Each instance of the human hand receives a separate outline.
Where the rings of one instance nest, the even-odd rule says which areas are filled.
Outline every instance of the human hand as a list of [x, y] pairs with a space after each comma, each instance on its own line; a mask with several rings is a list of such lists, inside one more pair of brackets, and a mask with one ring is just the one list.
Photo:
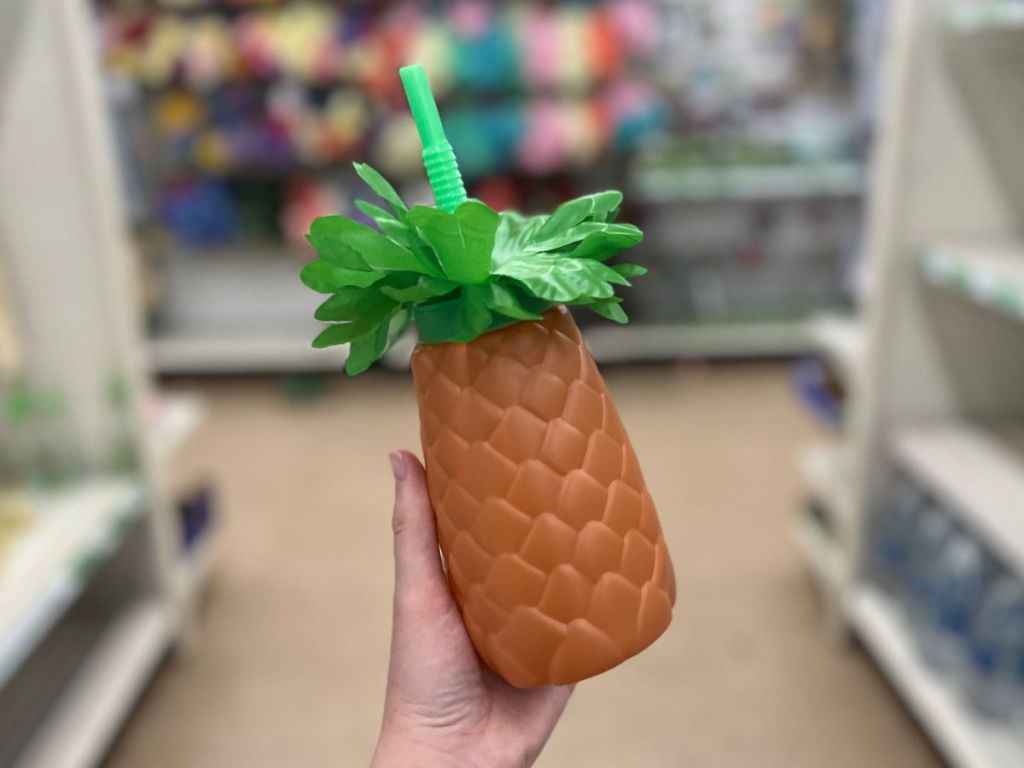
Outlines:
[[390, 455], [397, 488], [393, 522], [396, 572], [390, 662], [382, 728], [372, 763], [373, 768], [431, 768], [443, 766], [486, 766], [490, 768], [531, 765], [538, 756], [568, 701], [573, 686], [552, 686], [520, 690], [509, 685], [483, 664], [472, 647], [443, 571], [423, 466], [412, 454], [402, 451]]

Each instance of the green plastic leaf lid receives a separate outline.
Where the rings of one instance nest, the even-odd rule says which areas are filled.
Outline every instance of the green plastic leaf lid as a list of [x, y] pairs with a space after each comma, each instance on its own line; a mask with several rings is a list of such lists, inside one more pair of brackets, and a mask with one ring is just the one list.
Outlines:
[[497, 212], [482, 202], [468, 199], [456, 156], [446, 136], [425, 71], [419, 64], [401, 68], [400, 75], [423, 146], [423, 162], [437, 205], [408, 207], [388, 180], [368, 165], [355, 163], [355, 171], [387, 207], [360, 200], [355, 205], [377, 228], [342, 216], [322, 217], [313, 222], [307, 239], [320, 256], [302, 268], [301, 279], [312, 290], [327, 295], [314, 316], [331, 324], [312, 342], [316, 348], [348, 343], [347, 373], [354, 375], [367, 369], [401, 336], [410, 322], [415, 322], [421, 344], [469, 342], [485, 333], [520, 322], [536, 321], [542, 312], [558, 304], [585, 306], [614, 322], [628, 322], [615, 286], [630, 286], [629, 278], [643, 275], [647, 269], [637, 265], [604, 263], [641, 240], [642, 232], [632, 224], [615, 223], [622, 200], [621, 192], [610, 190], [566, 202], [549, 215], [526, 217], [514, 212]]

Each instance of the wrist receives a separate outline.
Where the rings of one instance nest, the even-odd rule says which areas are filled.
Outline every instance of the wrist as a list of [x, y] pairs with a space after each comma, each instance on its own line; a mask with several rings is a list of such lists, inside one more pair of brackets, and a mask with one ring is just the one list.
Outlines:
[[434, 731], [423, 733], [412, 731], [392, 731], [384, 728], [381, 733], [371, 761], [371, 768], [407, 768], [413, 765], [417, 768], [524, 768], [532, 763], [525, 754], [508, 754], [508, 744], [497, 750], [484, 739], [457, 737]]
[[475, 768], [474, 764], [469, 761], [466, 756], [452, 745], [444, 745], [436, 734], [419, 737], [413, 734], [381, 732], [370, 764], [371, 768], [403, 768], [414, 765], [418, 768]]

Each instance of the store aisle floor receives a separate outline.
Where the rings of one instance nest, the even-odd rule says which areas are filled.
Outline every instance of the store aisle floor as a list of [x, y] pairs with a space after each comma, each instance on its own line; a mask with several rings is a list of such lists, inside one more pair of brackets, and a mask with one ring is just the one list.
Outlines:
[[[793, 510], [802, 493], [793, 454], [817, 432], [793, 401], [782, 365], [612, 369], [607, 378], [630, 431], [660, 512], [676, 565], [680, 594], [673, 627], [652, 649], [612, 672], [579, 687], [538, 766], [768, 768], [936, 768], [940, 762], [871, 663], [855, 645], [833, 642], [822, 628], [822, 607], [789, 535]], [[107, 768], [310, 768], [367, 765], [378, 727], [387, 659], [392, 571], [390, 532], [391, 483], [385, 454], [390, 447], [417, 447], [417, 421], [411, 384], [402, 376], [377, 374], [333, 383], [326, 397], [305, 405], [291, 404], [269, 380], [202, 384], [211, 404], [210, 420], [195, 441], [182, 471], [208, 466], [220, 492], [226, 534], [198, 642], [191, 654], [168, 660], [110, 755]]]

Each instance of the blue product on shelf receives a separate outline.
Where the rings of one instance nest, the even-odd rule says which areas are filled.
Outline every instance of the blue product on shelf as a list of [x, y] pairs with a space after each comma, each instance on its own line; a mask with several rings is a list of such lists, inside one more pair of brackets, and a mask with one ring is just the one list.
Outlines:
[[961, 532], [954, 532], [948, 538], [939, 555], [927, 596], [927, 629], [919, 634], [923, 659], [933, 667], [950, 675], [961, 674], [965, 668], [969, 632], [974, 612], [984, 593], [986, 572], [985, 558], [979, 545], [969, 536]]
[[633, 148], [643, 140], [663, 129], [667, 121], [667, 107], [646, 84], [639, 82], [626, 82], [614, 86], [606, 96], [607, 107], [614, 121], [612, 147], [621, 150], [627, 150]]
[[451, 41], [456, 81], [461, 85], [471, 90], [484, 91], [500, 91], [518, 85], [520, 71], [515, 40], [511, 29], [498, 17], [487, 11], [481, 11], [487, 18], [461, 21], [455, 20], [452, 26], [456, 33]]
[[795, 363], [792, 370], [792, 383], [802, 401], [817, 418], [830, 425], [837, 425], [841, 422], [843, 414], [843, 400], [835, 379], [819, 360], [812, 358], [806, 358]]
[[873, 573], [877, 582], [890, 593], [897, 594], [904, 590], [908, 583], [910, 549], [918, 514], [928, 504], [925, 496], [915, 485], [899, 477], [894, 483], [875, 519], [871, 540]]
[[161, 217], [168, 228], [185, 244], [196, 246], [221, 245], [234, 241], [237, 236], [237, 219], [232, 195], [223, 182], [210, 179], [200, 179], [171, 184], [164, 189], [160, 207]]
[[954, 531], [952, 523], [946, 514], [932, 503], [925, 503], [916, 518], [908, 552], [907, 574], [907, 593], [906, 606], [912, 629], [916, 636], [934, 631], [930, 620], [930, 610], [934, 597], [941, 588], [943, 553], [948, 542]]
[[984, 715], [1004, 721], [1019, 721], [1024, 725], [1024, 584], [1005, 573], [991, 583], [973, 620], [969, 637], [970, 649], [970, 675], [967, 688], [967, 696], [973, 707]]
[[185, 498], [179, 501], [178, 508], [181, 527], [181, 546], [183, 551], [191, 551], [196, 544], [208, 531], [215, 518], [215, 497], [212, 487], [204, 486]]

